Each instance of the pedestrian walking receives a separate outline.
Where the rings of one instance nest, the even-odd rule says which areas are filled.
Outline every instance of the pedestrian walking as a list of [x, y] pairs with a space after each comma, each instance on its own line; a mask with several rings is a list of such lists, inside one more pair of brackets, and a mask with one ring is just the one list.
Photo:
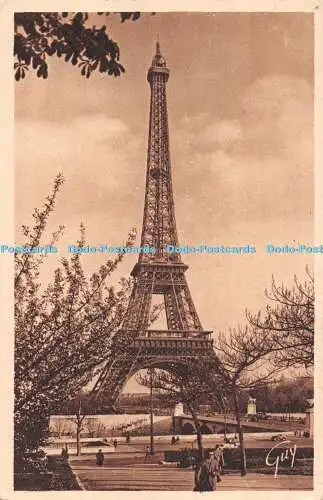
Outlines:
[[150, 448], [147, 444], [146, 450], [145, 459], [150, 457]]
[[212, 491], [216, 490], [217, 477], [216, 462], [213, 455], [210, 454], [210, 456], [201, 460], [197, 465], [195, 469], [195, 482], [194, 491], [204, 492], [205, 491]]
[[113, 442], [113, 444], [115, 448], [116, 449], [118, 445], [118, 442], [116, 438]]
[[212, 457], [213, 455], [215, 471], [216, 469], [217, 482], [222, 482], [221, 475], [223, 471], [224, 464], [223, 449], [221, 445], [216, 445], [216, 447], [212, 453], [211, 451], [211, 455]]
[[69, 457], [68, 447], [66, 443], [65, 445], [66, 446], [62, 448], [61, 454], [62, 458], [66, 459], [66, 461]]
[[96, 464], [100, 466], [102, 466], [104, 461], [104, 455], [101, 449], [99, 449], [96, 455]]

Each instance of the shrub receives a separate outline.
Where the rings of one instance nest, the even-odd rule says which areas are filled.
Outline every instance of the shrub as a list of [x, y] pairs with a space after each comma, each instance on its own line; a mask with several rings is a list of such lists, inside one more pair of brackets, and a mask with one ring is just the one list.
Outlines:
[[39, 450], [34, 452], [27, 452], [23, 454], [19, 455], [20, 454], [15, 454], [15, 471], [23, 473], [37, 473], [46, 472], [48, 463], [46, 455], [43, 450]]

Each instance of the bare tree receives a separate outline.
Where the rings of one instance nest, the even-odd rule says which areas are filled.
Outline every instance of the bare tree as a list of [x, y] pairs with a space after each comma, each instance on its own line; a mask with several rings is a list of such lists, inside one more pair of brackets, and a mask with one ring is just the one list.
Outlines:
[[302, 283], [295, 275], [294, 280], [294, 286], [290, 289], [282, 284], [278, 287], [273, 277], [271, 291], [266, 290], [266, 295], [270, 302], [263, 315], [260, 311], [256, 316], [247, 311], [247, 320], [252, 327], [262, 330], [267, 336], [268, 332], [276, 345], [276, 353], [275, 362], [286, 367], [303, 367], [308, 368], [313, 366], [314, 362], [314, 316], [315, 310], [314, 277], [306, 267], [306, 278]]
[[[291, 366], [312, 366], [314, 359], [314, 280], [307, 268], [307, 279], [302, 283], [295, 277], [295, 285], [291, 290], [283, 285], [277, 286], [273, 278], [271, 292], [266, 291], [266, 295], [274, 305], [268, 305], [263, 316], [260, 312], [255, 316], [247, 312], [248, 325], [243, 328], [239, 327], [229, 330], [228, 335], [220, 334], [215, 349], [216, 360], [210, 361], [207, 379], [215, 391], [218, 384], [218, 377], [222, 377], [222, 385], [232, 395], [236, 416], [240, 447], [241, 459], [241, 471], [244, 476], [247, 472], [243, 435], [240, 413], [240, 397], [241, 391], [246, 389], [251, 390], [275, 381], [279, 373]], [[200, 370], [200, 375], [202, 379], [206, 368], [204, 363]], [[212, 379], [215, 375], [216, 381], [212, 385]]]
[[[199, 398], [204, 394], [210, 395], [210, 387], [200, 376], [196, 376], [195, 365], [193, 362], [176, 370], [177, 371], [170, 372], [163, 370], [155, 370], [153, 382], [153, 387], [159, 397], [167, 402], [167, 405], [182, 402], [187, 406], [192, 416], [196, 430], [197, 442], [200, 457], [203, 458], [203, 449], [201, 428], [197, 414]], [[147, 387], [150, 387], [150, 378], [148, 375], [138, 374], [136, 377], [139, 383]]]
[[272, 359], [275, 348], [274, 340], [269, 333], [259, 329], [247, 326], [243, 328], [239, 327], [229, 330], [228, 334], [220, 334], [214, 349], [215, 353], [214, 359], [210, 359], [208, 364], [201, 364], [195, 374], [210, 387], [213, 392], [219, 391], [219, 388], [225, 388], [225, 393], [232, 396], [237, 424], [237, 429], [239, 437], [241, 464], [241, 475], [247, 474], [246, 458], [240, 409], [240, 394], [242, 390], [248, 389], [250, 390], [273, 381], [282, 368], [273, 364]]
[[61, 418], [56, 418], [53, 425], [51, 431], [58, 435], [56, 436], [60, 439], [61, 437], [67, 430], [66, 422]]
[[88, 417], [85, 423], [86, 429], [89, 434], [89, 437], [102, 437], [102, 435], [106, 432], [106, 428], [104, 424], [100, 421], [98, 417]]

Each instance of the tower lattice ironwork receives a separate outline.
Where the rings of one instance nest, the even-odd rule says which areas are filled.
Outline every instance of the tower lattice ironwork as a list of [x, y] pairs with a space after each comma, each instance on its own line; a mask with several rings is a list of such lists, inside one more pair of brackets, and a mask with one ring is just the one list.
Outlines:
[[[169, 72], [157, 41], [156, 52], [147, 76], [151, 91], [149, 132], [144, 213], [141, 240], [141, 247], [149, 246], [155, 249], [154, 253], [140, 253], [139, 258], [131, 273], [134, 279], [134, 283], [126, 314], [121, 329], [116, 336], [116, 340], [114, 354], [103, 369], [93, 389], [93, 393], [96, 398], [104, 394], [105, 403], [112, 407], [128, 379], [138, 370], [150, 367], [156, 367], [172, 371], [180, 370], [189, 362], [197, 358], [213, 356], [211, 331], [204, 331], [195, 308], [185, 276], [188, 266], [183, 263], [179, 253], [166, 252], [167, 245], [179, 246], [175, 218], [171, 171], [166, 94], [166, 86], [169, 76]], [[149, 328], [150, 313], [153, 294], [163, 295], [168, 330], [153, 330]]]

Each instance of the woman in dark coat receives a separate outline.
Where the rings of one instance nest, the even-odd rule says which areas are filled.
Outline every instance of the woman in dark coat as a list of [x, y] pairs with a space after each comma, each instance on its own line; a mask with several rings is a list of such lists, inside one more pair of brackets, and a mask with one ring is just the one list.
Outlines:
[[103, 465], [104, 457], [104, 455], [101, 449], [100, 448], [96, 455], [96, 464], [100, 466]]
[[201, 491], [199, 492], [208, 491], [212, 491], [216, 490], [217, 476], [217, 463], [214, 457], [214, 453], [210, 453], [210, 456], [201, 460], [199, 464], [197, 464], [195, 471], [195, 484], [194, 491]]

